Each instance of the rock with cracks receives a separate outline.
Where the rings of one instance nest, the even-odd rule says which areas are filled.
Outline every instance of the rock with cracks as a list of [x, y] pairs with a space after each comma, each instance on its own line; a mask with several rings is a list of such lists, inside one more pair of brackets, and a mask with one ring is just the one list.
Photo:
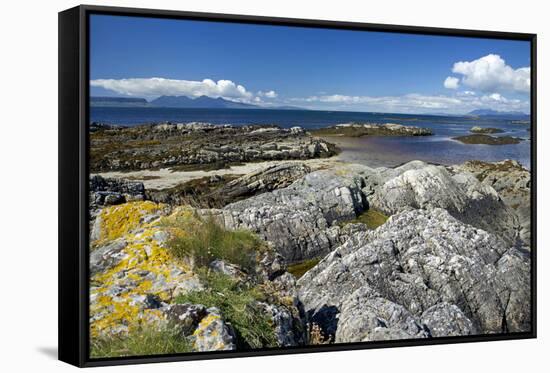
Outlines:
[[396, 214], [374, 231], [357, 232], [342, 245], [324, 258], [318, 265], [306, 273], [298, 282], [300, 297], [311, 320], [319, 325], [338, 342], [431, 337], [446, 335], [463, 335], [529, 331], [531, 326], [530, 313], [530, 262], [527, 254], [509, 246], [499, 237], [460, 222], [443, 209], [435, 208], [428, 210], [412, 210]]
[[229, 229], [247, 229], [256, 233], [262, 238], [272, 243], [278, 252], [290, 263], [325, 255], [342, 243], [342, 230], [336, 223], [353, 219], [366, 208], [367, 204], [361, 189], [361, 178], [339, 176], [337, 172], [328, 170], [310, 173], [286, 188], [280, 189], [231, 204], [220, 210], [209, 210], [205, 212], [214, 215]]

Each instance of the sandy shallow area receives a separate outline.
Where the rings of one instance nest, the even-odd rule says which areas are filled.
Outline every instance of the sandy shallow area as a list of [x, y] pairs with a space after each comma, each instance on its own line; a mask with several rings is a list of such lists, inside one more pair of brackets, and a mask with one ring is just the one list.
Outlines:
[[476, 145], [464, 144], [453, 139], [449, 135], [436, 135], [430, 136], [413, 136], [401, 137], [383, 136], [379, 137], [375, 136], [352, 137], [338, 136], [319, 136], [324, 140], [335, 144], [342, 152], [333, 159], [348, 163], [356, 163], [374, 168], [381, 167], [395, 167], [413, 160], [419, 160], [430, 163], [447, 165], [460, 164], [470, 160], [478, 160], [488, 162], [495, 162], [512, 159], [517, 161], [530, 170], [529, 147], [529, 141], [523, 141], [519, 144], [501, 145]]
[[192, 180], [217, 175], [242, 175], [255, 172], [270, 166], [283, 163], [302, 163], [306, 164], [313, 170], [334, 167], [346, 163], [335, 157], [322, 159], [297, 160], [257, 162], [245, 164], [224, 169], [208, 171], [173, 171], [169, 168], [165, 168], [157, 170], [145, 170], [126, 172], [115, 171], [111, 172], [96, 173], [91, 175], [99, 175], [106, 178], [120, 178], [133, 180], [143, 182], [146, 189], [161, 189], [170, 188], [182, 183]]
[[[130, 179], [143, 182], [147, 189], [161, 189], [170, 188], [182, 183], [201, 178], [218, 175], [242, 175], [252, 173], [273, 165], [290, 162], [294, 162], [307, 164], [312, 170], [316, 170], [326, 168], [343, 167], [347, 165], [359, 164], [373, 168], [384, 167], [395, 167], [415, 159], [436, 164], [457, 164], [472, 158], [467, 155], [460, 159], [454, 159], [457, 155], [453, 152], [448, 154], [430, 150], [439, 142], [446, 141], [445, 147], [455, 146], [464, 151], [468, 151], [468, 147], [455, 141], [448, 141], [448, 139], [435, 136], [416, 138], [356, 137], [335, 136], [316, 136], [326, 141], [333, 143], [341, 150], [339, 154], [330, 158], [318, 159], [254, 162], [223, 169], [208, 171], [173, 171], [169, 168], [157, 170], [147, 170], [127, 172], [118, 171], [99, 173], [102, 177]], [[502, 159], [491, 159], [490, 154], [481, 159], [488, 161], [498, 161]], [[494, 149], [489, 147], [488, 151]]]
[[338, 155], [332, 158], [335, 161], [346, 163], [354, 163], [363, 165], [374, 168], [383, 167], [393, 167], [398, 166], [411, 160], [416, 159], [409, 154], [405, 154], [401, 153], [399, 147], [389, 147], [376, 142], [381, 138], [365, 137], [327, 136], [319, 136], [319, 138], [332, 143], [336, 145], [341, 151]]

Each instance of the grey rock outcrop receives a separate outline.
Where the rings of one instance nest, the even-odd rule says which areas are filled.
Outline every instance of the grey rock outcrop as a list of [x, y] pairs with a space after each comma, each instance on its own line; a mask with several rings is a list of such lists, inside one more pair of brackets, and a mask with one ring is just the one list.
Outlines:
[[329, 157], [337, 153], [335, 146], [321, 139], [313, 138], [307, 133], [296, 128], [288, 129], [273, 126], [251, 125], [246, 126], [216, 125], [204, 123], [164, 123], [160, 124], [126, 127], [121, 126], [116, 128], [98, 127], [91, 134], [91, 148], [90, 167], [93, 172], [120, 170], [138, 170], [156, 168], [179, 167], [185, 169], [223, 168], [230, 164], [267, 160], [307, 159]]
[[[426, 338], [428, 333], [409, 311], [404, 307], [381, 296], [375, 292], [367, 285], [358, 289], [347, 298], [342, 304], [335, 336], [335, 342], [355, 342], [393, 339], [394, 340], [413, 338]], [[368, 298], [368, 302], [364, 301]]]
[[515, 249], [496, 236], [462, 223], [440, 208], [428, 210], [411, 210], [396, 214], [376, 230], [356, 233], [298, 280], [300, 298], [310, 318], [339, 342], [366, 340], [393, 339], [525, 331], [530, 330], [530, 264], [528, 255]]
[[488, 162], [474, 161], [470, 161], [455, 167], [456, 170], [469, 172], [476, 176], [483, 184], [488, 185], [497, 191], [505, 204], [515, 212], [519, 220], [520, 232], [520, 237], [525, 244], [529, 245], [531, 237], [531, 176], [529, 171], [523, 167], [518, 162], [511, 160], [504, 160], [506, 161], [492, 163]]
[[432, 129], [413, 126], [404, 125], [393, 123], [342, 123], [330, 127], [326, 127], [310, 131], [316, 135], [357, 137], [366, 136], [426, 136], [433, 135]]
[[127, 241], [120, 237], [119, 239], [109, 242], [105, 245], [97, 248], [90, 253], [89, 263], [90, 273], [92, 276], [99, 272], [107, 270], [117, 265], [122, 260], [126, 258], [127, 254], [123, 251], [127, 245]]
[[367, 204], [361, 189], [361, 178], [340, 176], [336, 171], [323, 170], [311, 173], [300, 179], [287, 188], [280, 189], [228, 205], [223, 210], [209, 210], [205, 212], [216, 216], [229, 229], [248, 229], [256, 233], [262, 238], [272, 243], [276, 250], [289, 262], [293, 262], [325, 255], [342, 242], [341, 229], [336, 223], [354, 218], [366, 208]]
[[475, 133], [487, 134], [500, 133], [504, 132], [504, 131], [498, 128], [489, 127], [485, 127], [473, 126], [470, 130], [470, 132]]
[[519, 222], [513, 211], [504, 203], [499, 195], [489, 183], [482, 183], [473, 174], [448, 167], [431, 165], [420, 161], [414, 161], [394, 169], [383, 170], [372, 179], [379, 184], [371, 187], [369, 201], [372, 206], [388, 215], [394, 214], [411, 208], [416, 209], [423, 209], [442, 208], [461, 221], [503, 237], [508, 244], [514, 244], [519, 236]]
[[183, 337], [187, 337], [192, 342], [194, 351], [200, 351], [232, 350], [236, 349], [236, 339], [234, 331], [230, 325], [226, 323], [218, 309], [213, 307], [207, 309], [204, 305], [184, 303], [168, 305], [161, 308], [164, 318], [155, 321], [160, 324], [167, 323], [172, 328], [176, 328], [177, 332]]
[[482, 182], [466, 168], [437, 166], [420, 161], [413, 161], [396, 168], [382, 168], [374, 169], [359, 165], [347, 165], [337, 169], [321, 170], [307, 174], [287, 187], [268, 192], [231, 204], [220, 210], [205, 210], [205, 214], [212, 214], [229, 229], [249, 229], [273, 244], [276, 250], [290, 263], [325, 255], [343, 242], [352, 233], [343, 229], [337, 224], [354, 218], [370, 207], [389, 215], [412, 209], [426, 209], [443, 208], [458, 220], [502, 237], [508, 245], [516, 245], [522, 231], [525, 238], [529, 229], [527, 222], [522, 226], [512, 207], [505, 202], [489, 182]]
[[303, 320], [302, 315], [295, 313], [297, 309], [295, 305], [291, 307], [287, 307], [273, 304], [261, 303], [264, 309], [264, 312], [270, 317], [272, 322], [277, 345], [279, 347], [304, 345], [306, 337], [305, 332], [306, 329]]
[[293, 182], [311, 172], [311, 168], [303, 163], [279, 163], [281, 164], [272, 165], [252, 173], [250, 173], [231, 181], [218, 190], [217, 192], [225, 196], [229, 199], [237, 199], [251, 196], [278, 189], [284, 188], [292, 184]]
[[206, 306], [186, 303], [184, 304], [173, 304], [167, 305], [161, 309], [165, 316], [167, 321], [172, 325], [170, 326], [177, 328], [177, 332], [183, 336], [190, 336], [197, 328], [202, 319], [207, 316], [208, 312]]
[[145, 189], [143, 183], [128, 180], [111, 178], [104, 178], [98, 175], [90, 176], [90, 209], [96, 209], [108, 205], [114, 205], [132, 201], [140, 201], [145, 199]]
[[482, 144], [487, 145], [495, 146], [500, 145], [507, 145], [518, 144], [525, 139], [522, 138], [509, 136], [494, 136], [486, 134], [474, 133], [476, 134], [472, 134], [461, 136], [451, 138], [465, 144], [476, 145]]
[[182, 205], [189, 204], [205, 208], [221, 208], [231, 203], [259, 194], [286, 187], [298, 179], [311, 172], [311, 168], [300, 162], [284, 162], [265, 167], [253, 172], [237, 177], [233, 175], [218, 175], [196, 179], [180, 184], [174, 187], [159, 190], [148, 189], [145, 196], [152, 201], [174, 205]]
[[201, 352], [204, 351], [229, 350], [236, 350], [236, 337], [233, 328], [225, 322], [220, 312], [217, 308], [212, 307], [207, 309], [207, 315], [200, 321], [191, 338], [193, 342], [194, 350]]
[[435, 305], [423, 312], [420, 318], [421, 322], [429, 331], [431, 337], [458, 336], [475, 334], [477, 331], [473, 324], [463, 312], [460, 308], [455, 305], [444, 302]]

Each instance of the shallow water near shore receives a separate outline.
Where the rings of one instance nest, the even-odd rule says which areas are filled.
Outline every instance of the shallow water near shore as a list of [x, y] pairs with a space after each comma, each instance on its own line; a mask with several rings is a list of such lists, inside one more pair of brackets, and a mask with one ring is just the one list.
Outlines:
[[[250, 124], [273, 124], [283, 127], [301, 126], [306, 129], [320, 128], [347, 122], [395, 123], [430, 128], [435, 135], [416, 137], [372, 137], [352, 138], [324, 137], [327, 141], [337, 144], [343, 152], [337, 158], [345, 162], [359, 163], [372, 167], [392, 167], [414, 159], [441, 164], [457, 164], [468, 160], [499, 161], [506, 159], [514, 159], [530, 170], [530, 134], [528, 125], [515, 123], [508, 119], [461, 116], [416, 115], [333, 111], [245, 109], [197, 109], [92, 107], [90, 121], [113, 124], [134, 125], [146, 123], [199, 121], [208, 123], [241, 125]], [[506, 145], [479, 145], [463, 144], [451, 138], [470, 134], [469, 130], [474, 126], [499, 128], [505, 131], [496, 136], [511, 136], [525, 139], [520, 144]]]
[[412, 160], [420, 160], [431, 163], [449, 165], [462, 163], [469, 160], [479, 160], [493, 162], [509, 159], [518, 160], [525, 168], [530, 169], [530, 157], [529, 142], [525, 141], [519, 144], [507, 145], [475, 145], [463, 144], [458, 141], [440, 136], [434, 136], [433, 138], [407, 137], [361, 137], [357, 138], [341, 137], [322, 137], [336, 145], [343, 151], [335, 158], [341, 161], [366, 165], [370, 167], [394, 167]]

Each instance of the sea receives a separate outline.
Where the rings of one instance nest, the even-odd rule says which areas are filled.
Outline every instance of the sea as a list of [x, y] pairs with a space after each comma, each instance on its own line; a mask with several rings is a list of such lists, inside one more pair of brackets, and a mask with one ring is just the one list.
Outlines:
[[[286, 128], [300, 126], [305, 129], [315, 129], [349, 122], [394, 123], [430, 128], [435, 135], [416, 137], [389, 137], [331, 138], [326, 140], [336, 143], [342, 151], [338, 158], [344, 161], [359, 163], [374, 167], [392, 167], [413, 160], [419, 160], [439, 164], [458, 164], [468, 160], [497, 161], [508, 159], [516, 160], [529, 170], [531, 166], [531, 137], [530, 126], [526, 124], [519, 124], [513, 120], [491, 117], [398, 114], [336, 111], [251, 109], [195, 109], [139, 107], [90, 107], [90, 122], [126, 125], [130, 126], [149, 123], [169, 122], [182, 123], [197, 121], [218, 124], [247, 125], [255, 124], [276, 125]], [[524, 139], [521, 143], [508, 145], [479, 145], [463, 144], [451, 138], [469, 134], [472, 126], [500, 128], [505, 131], [493, 136], [512, 136]]]

